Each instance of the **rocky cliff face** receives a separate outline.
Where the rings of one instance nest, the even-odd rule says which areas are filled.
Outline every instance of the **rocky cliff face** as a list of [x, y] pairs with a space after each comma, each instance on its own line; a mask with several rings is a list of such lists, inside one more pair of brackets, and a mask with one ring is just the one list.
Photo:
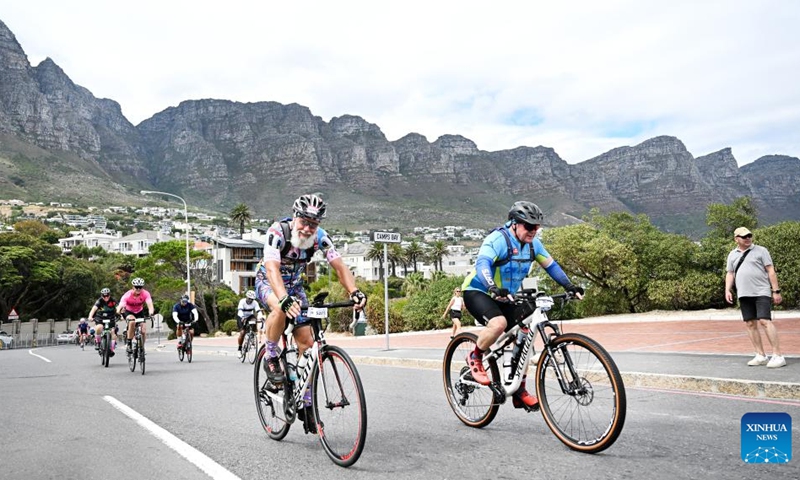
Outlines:
[[369, 222], [378, 225], [436, 221], [488, 226], [502, 219], [505, 210], [515, 199], [526, 198], [543, 205], [552, 223], [571, 221], [589, 208], [647, 214], [657, 222], [659, 218], [702, 217], [709, 202], [729, 202], [742, 195], [751, 195], [770, 220], [800, 219], [800, 159], [770, 155], [740, 169], [729, 148], [694, 159], [679, 139], [663, 135], [634, 146], [620, 147], [576, 165], [568, 165], [553, 149], [540, 146], [492, 152], [480, 151], [472, 141], [459, 135], [445, 135], [432, 142], [415, 132], [390, 142], [377, 125], [357, 116], [343, 115], [325, 122], [304, 106], [272, 102], [240, 103], [224, 100], [192, 100], [164, 110], [134, 128], [113, 100], [95, 98], [88, 90], [75, 84], [50, 58], [33, 68], [14, 36], [0, 21], [0, 134], [55, 152], [63, 152], [91, 167], [80, 170], [87, 180], [63, 184], [64, 194], [109, 174], [131, 187], [149, 186], [184, 196], [191, 203], [226, 211], [239, 201], [249, 204], [259, 216], [286, 211], [292, 199], [302, 192], [322, 192], [344, 207], [332, 210], [332, 219], [354, 224]]

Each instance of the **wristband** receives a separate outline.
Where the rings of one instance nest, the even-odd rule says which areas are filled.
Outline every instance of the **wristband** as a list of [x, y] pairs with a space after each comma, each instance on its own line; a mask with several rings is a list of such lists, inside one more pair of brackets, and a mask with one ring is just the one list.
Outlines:
[[776, 289], [772, 291], [772, 293], [779, 294], [781, 293], [781, 289]]

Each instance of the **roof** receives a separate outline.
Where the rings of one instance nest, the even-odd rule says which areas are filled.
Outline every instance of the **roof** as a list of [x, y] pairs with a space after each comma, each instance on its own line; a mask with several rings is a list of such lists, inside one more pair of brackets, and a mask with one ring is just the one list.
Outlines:
[[246, 240], [230, 238], [218, 238], [216, 240], [218, 244], [226, 247], [233, 248], [264, 248], [264, 243], [251, 240]]

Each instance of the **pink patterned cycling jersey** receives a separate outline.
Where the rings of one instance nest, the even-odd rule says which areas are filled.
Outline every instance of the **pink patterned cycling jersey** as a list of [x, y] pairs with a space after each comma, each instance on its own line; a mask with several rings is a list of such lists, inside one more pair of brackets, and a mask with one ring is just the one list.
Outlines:
[[123, 295], [120, 301], [120, 306], [126, 310], [133, 313], [138, 313], [142, 311], [147, 301], [151, 299], [150, 293], [146, 290], [142, 289], [137, 297], [135, 294], [136, 290], [135, 289], [131, 289]]

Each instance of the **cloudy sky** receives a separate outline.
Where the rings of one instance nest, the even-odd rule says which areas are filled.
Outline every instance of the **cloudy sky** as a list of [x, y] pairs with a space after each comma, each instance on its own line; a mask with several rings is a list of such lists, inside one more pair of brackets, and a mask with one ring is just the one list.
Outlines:
[[551, 147], [569, 163], [579, 163], [618, 146], [633, 145], [660, 134], [679, 137], [695, 157], [730, 147], [741, 166], [769, 153], [800, 157], [800, 0], [698, 0], [509, 1], [433, 0], [373, 1], [174, 0], [119, 2], [103, 0], [0, 0], [0, 19], [13, 31], [33, 66], [50, 56], [73, 81], [100, 97], [115, 99], [134, 125], [186, 99], [215, 98], [244, 102], [271, 101], [302, 104], [326, 121], [345, 114], [358, 115], [379, 126], [390, 141], [416, 131], [432, 141], [444, 134], [461, 134], [489, 151], [539, 145]]

